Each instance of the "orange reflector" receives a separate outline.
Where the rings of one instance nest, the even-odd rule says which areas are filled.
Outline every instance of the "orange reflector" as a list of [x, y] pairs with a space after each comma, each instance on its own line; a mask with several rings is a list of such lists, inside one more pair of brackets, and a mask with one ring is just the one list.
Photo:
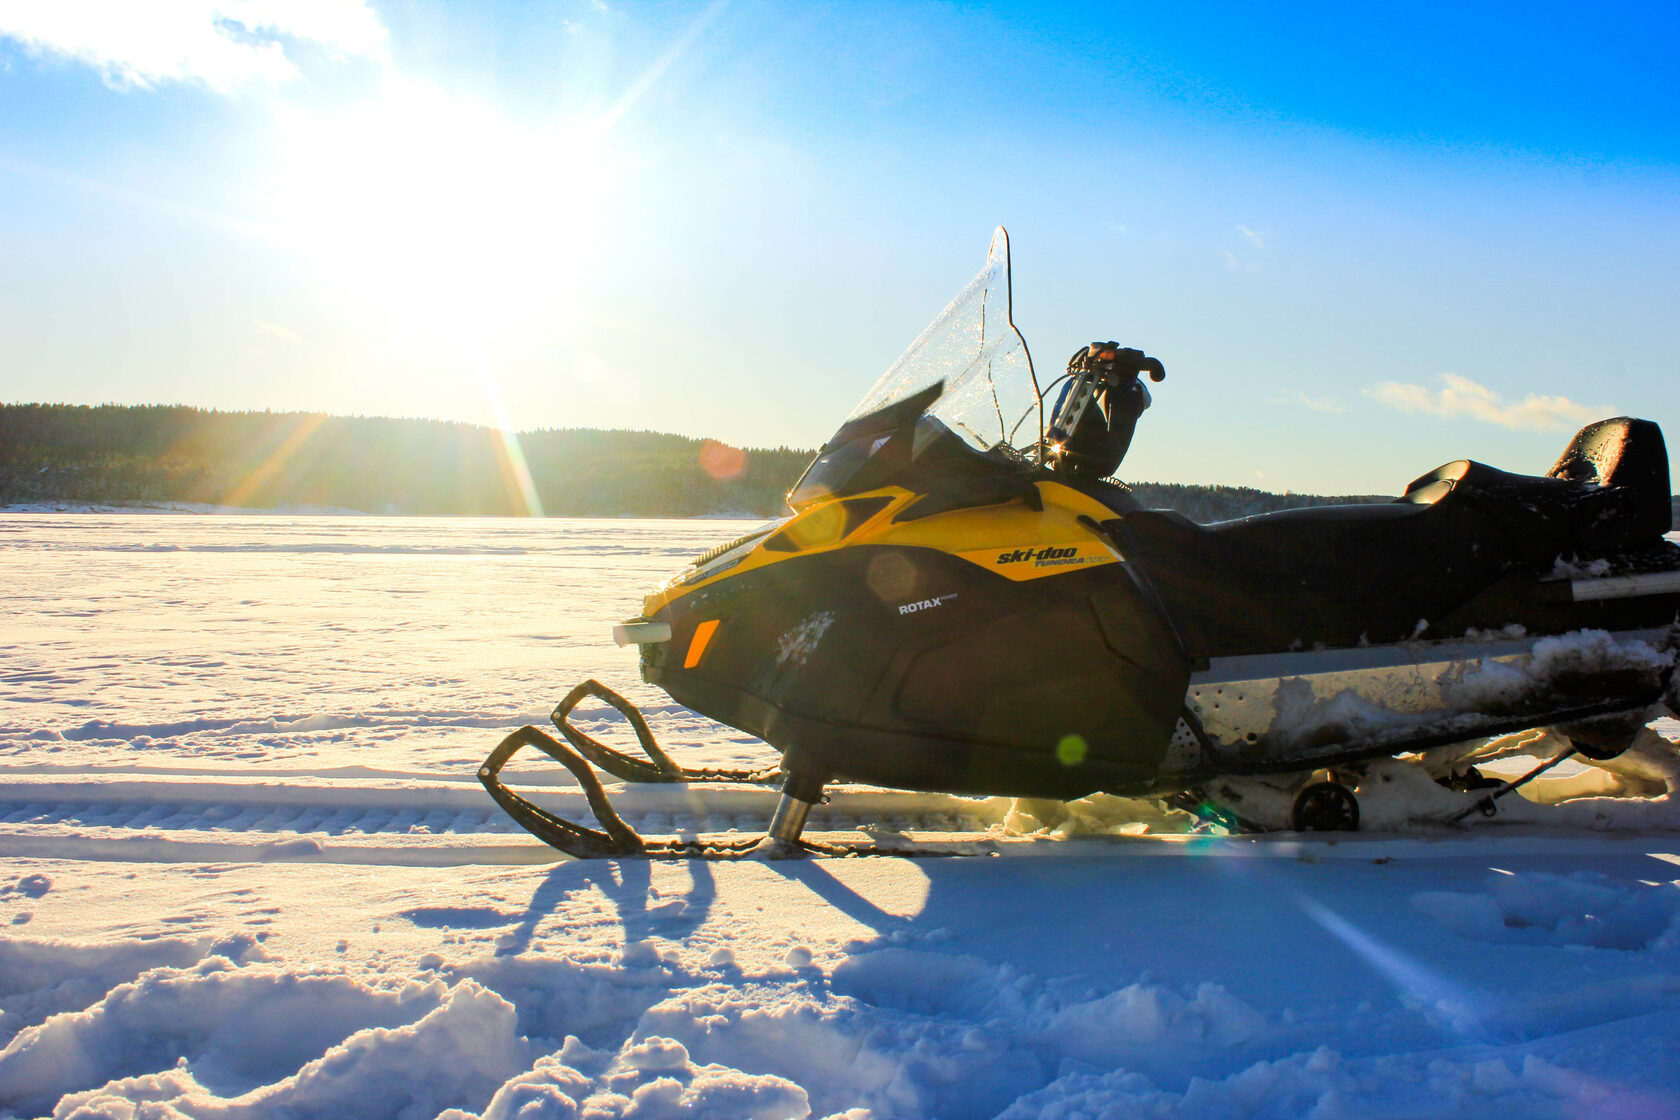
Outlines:
[[709, 642], [718, 627], [720, 620], [712, 619], [700, 623], [696, 628], [685, 657], [683, 668], [688, 669], [696, 667], [701, 660]]

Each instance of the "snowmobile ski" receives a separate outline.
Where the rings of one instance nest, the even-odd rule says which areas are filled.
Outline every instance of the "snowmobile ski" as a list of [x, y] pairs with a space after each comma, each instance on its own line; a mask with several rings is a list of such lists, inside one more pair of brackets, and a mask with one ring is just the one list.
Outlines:
[[[914, 858], [978, 853], [970, 842], [962, 845], [896, 844], [885, 842], [821, 841], [794, 833], [780, 840], [773, 826], [769, 836], [732, 839], [693, 837], [644, 837], [622, 819], [590, 763], [623, 780], [644, 783], [694, 782], [763, 785], [780, 777], [779, 768], [752, 770], [678, 767], [659, 746], [642, 713], [620, 694], [592, 679], [577, 685], [555, 708], [550, 718], [575, 751], [540, 729], [529, 724], [506, 736], [481, 766], [477, 776], [493, 798], [513, 820], [542, 841], [573, 858], [637, 857], [670, 859], [886, 855]], [[594, 828], [556, 816], [505, 786], [500, 772], [517, 751], [524, 746], [534, 747], [567, 768], [577, 781], [600, 828]], [[648, 760], [643, 761], [600, 743], [570, 722], [573, 709], [586, 697], [594, 697], [624, 714]]]

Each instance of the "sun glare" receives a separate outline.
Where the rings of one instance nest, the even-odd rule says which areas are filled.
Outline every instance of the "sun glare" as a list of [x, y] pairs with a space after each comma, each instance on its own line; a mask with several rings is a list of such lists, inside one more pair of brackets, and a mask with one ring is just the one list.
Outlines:
[[277, 105], [282, 145], [274, 188], [274, 208], [283, 240], [308, 261], [327, 285], [387, 322], [392, 340], [431, 339], [443, 345], [477, 384], [501, 438], [503, 480], [518, 509], [540, 516], [542, 509], [489, 355], [495, 342], [531, 321], [564, 319], [569, 301], [595, 264], [617, 165], [609, 154], [606, 122], [523, 124], [490, 105], [390, 74], [375, 100], [327, 112], [290, 105]]
[[516, 121], [492, 106], [390, 75], [377, 99], [327, 113], [290, 105], [279, 107], [282, 149], [273, 202], [287, 242], [303, 254], [332, 285], [389, 317], [394, 335], [428, 336], [474, 350], [562, 303], [593, 261], [615, 172], [602, 127], [585, 122], [532, 126]]
[[477, 378], [494, 420], [498, 438], [498, 463], [503, 482], [514, 508], [522, 510], [526, 516], [543, 516], [543, 508], [499, 383], [488, 358], [482, 351], [475, 353], [461, 348], [461, 356], [468, 362]]
[[301, 451], [326, 418], [320, 415], [304, 416], [276, 449], [246, 477], [242, 479], [222, 499], [221, 504], [230, 507], [246, 506], [268, 481]]

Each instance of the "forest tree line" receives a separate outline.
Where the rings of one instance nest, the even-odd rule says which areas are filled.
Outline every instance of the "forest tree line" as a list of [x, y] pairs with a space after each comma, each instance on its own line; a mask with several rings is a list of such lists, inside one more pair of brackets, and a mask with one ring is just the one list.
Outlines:
[[[545, 429], [521, 433], [511, 442], [494, 429], [445, 421], [333, 416], [313, 413], [225, 412], [178, 406], [0, 404], [0, 504], [63, 502], [110, 504], [182, 503], [263, 508], [303, 506], [388, 514], [520, 515], [531, 511], [516, 462], [521, 456], [541, 513], [566, 516], [693, 516], [715, 514], [770, 517], [784, 512], [783, 498], [815, 452], [791, 448], [737, 449], [709, 440], [646, 431]], [[1382, 496], [1325, 497], [1216, 485], [1137, 483], [1131, 487], [1145, 507], [1174, 509], [1202, 524], [1300, 506], [1388, 500]]]
[[[495, 429], [455, 422], [271, 412], [223, 412], [179, 406], [91, 406], [0, 404], [0, 504], [59, 501], [98, 503], [187, 503], [259, 508], [307, 506], [387, 514], [436, 514], [609, 516], [771, 515], [781, 507], [784, 494], [812, 454], [786, 448], [736, 450], [712, 441], [643, 431], [535, 430], [508, 440]], [[533, 509], [521, 480], [526, 471], [538, 503]]]

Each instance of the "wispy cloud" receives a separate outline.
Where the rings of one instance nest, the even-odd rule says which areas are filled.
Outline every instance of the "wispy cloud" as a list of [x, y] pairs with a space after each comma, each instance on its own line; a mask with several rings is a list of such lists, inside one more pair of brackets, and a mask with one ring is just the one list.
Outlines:
[[1532, 394], [1519, 401], [1507, 401], [1494, 391], [1458, 374], [1449, 372], [1438, 375], [1443, 387], [1433, 391], [1420, 385], [1396, 382], [1385, 382], [1364, 391], [1366, 395], [1389, 407], [1408, 412], [1418, 412], [1453, 418], [1470, 418], [1517, 430], [1551, 430], [1562, 429], [1618, 413], [1614, 407], [1603, 405], [1583, 405], [1562, 396]]
[[53, 0], [41, 3], [0, 0], [0, 37], [12, 39], [38, 55], [72, 58], [98, 69], [112, 86], [148, 88], [167, 83], [195, 83], [223, 91], [251, 82], [276, 84], [297, 76], [298, 69], [287, 52], [289, 44], [306, 43], [340, 56], [379, 56], [387, 31], [365, 0], [85, 0]]
[[1242, 239], [1235, 250], [1228, 248], [1224, 250], [1225, 267], [1229, 271], [1256, 274], [1262, 272], [1259, 262], [1273, 238], [1270, 233], [1259, 231], [1242, 224], [1238, 224], [1233, 227]]
[[291, 344], [297, 344], [300, 340], [299, 335], [294, 331], [282, 325], [262, 320], [253, 320], [253, 326], [257, 334]]
[[1299, 405], [1314, 411], [1330, 413], [1345, 413], [1349, 408], [1334, 397], [1312, 397], [1298, 390], [1285, 390], [1281, 395], [1270, 398], [1271, 403]]

